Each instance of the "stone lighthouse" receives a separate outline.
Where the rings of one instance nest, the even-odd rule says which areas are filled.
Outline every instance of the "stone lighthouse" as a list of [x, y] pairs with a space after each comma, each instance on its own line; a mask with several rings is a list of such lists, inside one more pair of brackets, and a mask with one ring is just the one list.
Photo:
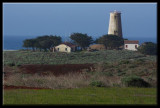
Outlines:
[[124, 37], [122, 35], [122, 31], [121, 18], [121, 12], [119, 12], [115, 10], [116, 11], [110, 12], [110, 16], [109, 25], [108, 34], [115, 35], [122, 37]]

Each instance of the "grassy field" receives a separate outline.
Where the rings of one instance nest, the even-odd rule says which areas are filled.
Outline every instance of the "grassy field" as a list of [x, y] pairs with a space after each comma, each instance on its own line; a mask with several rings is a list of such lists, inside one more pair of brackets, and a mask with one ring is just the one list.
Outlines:
[[[147, 56], [135, 51], [117, 50], [108, 50], [104, 51], [88, 52], [87, 51], [67, 53], [38, 52], [24, 51], [3, 51], [3, 55], [4, 73], [11, 73], [7, 80], [3, 80], [4, 85], [22, 86], [35, 87], [39, 87], [52, 88], [45, 90], [46, 89], [38, 90], [24, 89], [20, 89], [4, 90], [3, 99], [4, 105], [13, 104], [75, 104], [114, 104], [135, 104], [157, 104], [156, 98], [157, 76], [157, 62], [156, 60], [157, 56]], [[83, 73], [77, 74], [62, 75], [58, 77], [53, 76], [55, 75], [49, 74], [46, 76], [41, 76], [38, 74], [33, 75], [31, 74], [25, 74], [19, 70], [19, 65], [28, 64], [54, 64], [52, 65], [61, 64], [85, 64], [88, 63], [93, 63], [95, 66], [95, 70], [83, 70]], [[139, 76], [152, 86], [149, 88], [131, 88], [125, 87], [120, 80], [124, 77], [132, 76], [134, 75]], [[103, 87], [91, 87], [90, 83], [91, 84], [96, 84], [98, 82], [102, 83]], [[66, 89], [70, 87], [72, 89]]]
[[3, 104], [5, 105], [14, 104], [57, 104], [88, 104], [86, 105], [93, 104], [115, 104], [113, 105], [120, 104], [149, 104], [153, 105], [152, 104], [156, 105], [157, 103], [156, 92], [156, 88], [113, 88], [108, 88], [100, 87], [102, 88], [94, 87], [86, 87], [88, 88], [70, 89], [57, 89], [49, 90], [51, 89], [45, 90], [46, 89], [38, 90], [21, 89], [15, 90], [4, 90]]
[[49, 52], [40, 52], [22, 51], [3, 51], [4, 63], [4, 65], [10, 64], [14, 63], [15, 65], [26, 64], [78, 64], [93, 63], [97, 63], [102, 62], [109, 63], [123, 60], [128, 59], [143, 59], [147, 60], [156, 61], [156, 56], [150, 56], [146, 57], [146, 56], [138, 52], [133, 51], [119, 50], [105, 50], [107, 51], [103, 51], [89, 52], [85, 51], [79, 52], [65, 53], [55, 52], [57, 53]]

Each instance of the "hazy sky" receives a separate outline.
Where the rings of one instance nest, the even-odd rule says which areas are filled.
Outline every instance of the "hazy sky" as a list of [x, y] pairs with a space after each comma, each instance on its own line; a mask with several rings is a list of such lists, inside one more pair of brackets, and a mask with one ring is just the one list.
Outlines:
[[76, 3], [21, 3], [3, 3], [3, 35], [18, 36], [31, 36], [52, 35], [69, 36], [69, 34], [75, 32], [86, 33], [89, 35], [94, 37], [101, 36], [108, 33], [109, 17], [109, 13], [114, 10], [121, 11], [122, 27], [123, 37], [127, 38], [128, 37], [150, 37], [157, 38], [157, 3], [130, 3], [132, 4], [126, 3]]

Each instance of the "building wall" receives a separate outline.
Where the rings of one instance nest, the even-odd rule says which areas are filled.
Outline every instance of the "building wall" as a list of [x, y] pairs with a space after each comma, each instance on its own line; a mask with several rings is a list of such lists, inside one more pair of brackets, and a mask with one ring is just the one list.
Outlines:
[[[71, 52], [71, 48], [69, 46], [62, 44], [59, 45], [55, 47], [55, 48], [57, 52], [67, 52]], [[58, 49], [59, 47], [59, 51]], [[66, 50], [67, 47], [67, 51]]]
[[122, 31], [121, 18], [121, 13], [117, 12], [111, 12], [110, 15], [109, 25], [108, 34], [115, 35], [122, 37]]
[[[138, 50], [135, 48], [135, 45], [137, 45], [137, 49], [139, 46], [138, 44], [124, 44], [124, 49], [136, 51]], [[126, 45], [128, 46], [126, 49]]]

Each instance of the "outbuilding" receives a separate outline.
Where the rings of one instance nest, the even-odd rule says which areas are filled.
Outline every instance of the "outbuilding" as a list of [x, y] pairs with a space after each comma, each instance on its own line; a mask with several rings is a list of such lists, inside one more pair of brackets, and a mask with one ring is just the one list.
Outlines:
[[77, 46], [73, 44], [68, 42], [63, 42], [65, 43], [62, 43], [59, 45], [53, 48], [53, 52], [72, 52], [76, 51], [76, 48]]
[[124, 40], [124, 49], [129, 50], [137, 51], [137, 49], [139, 46], [139, 41], [137, 40]]

